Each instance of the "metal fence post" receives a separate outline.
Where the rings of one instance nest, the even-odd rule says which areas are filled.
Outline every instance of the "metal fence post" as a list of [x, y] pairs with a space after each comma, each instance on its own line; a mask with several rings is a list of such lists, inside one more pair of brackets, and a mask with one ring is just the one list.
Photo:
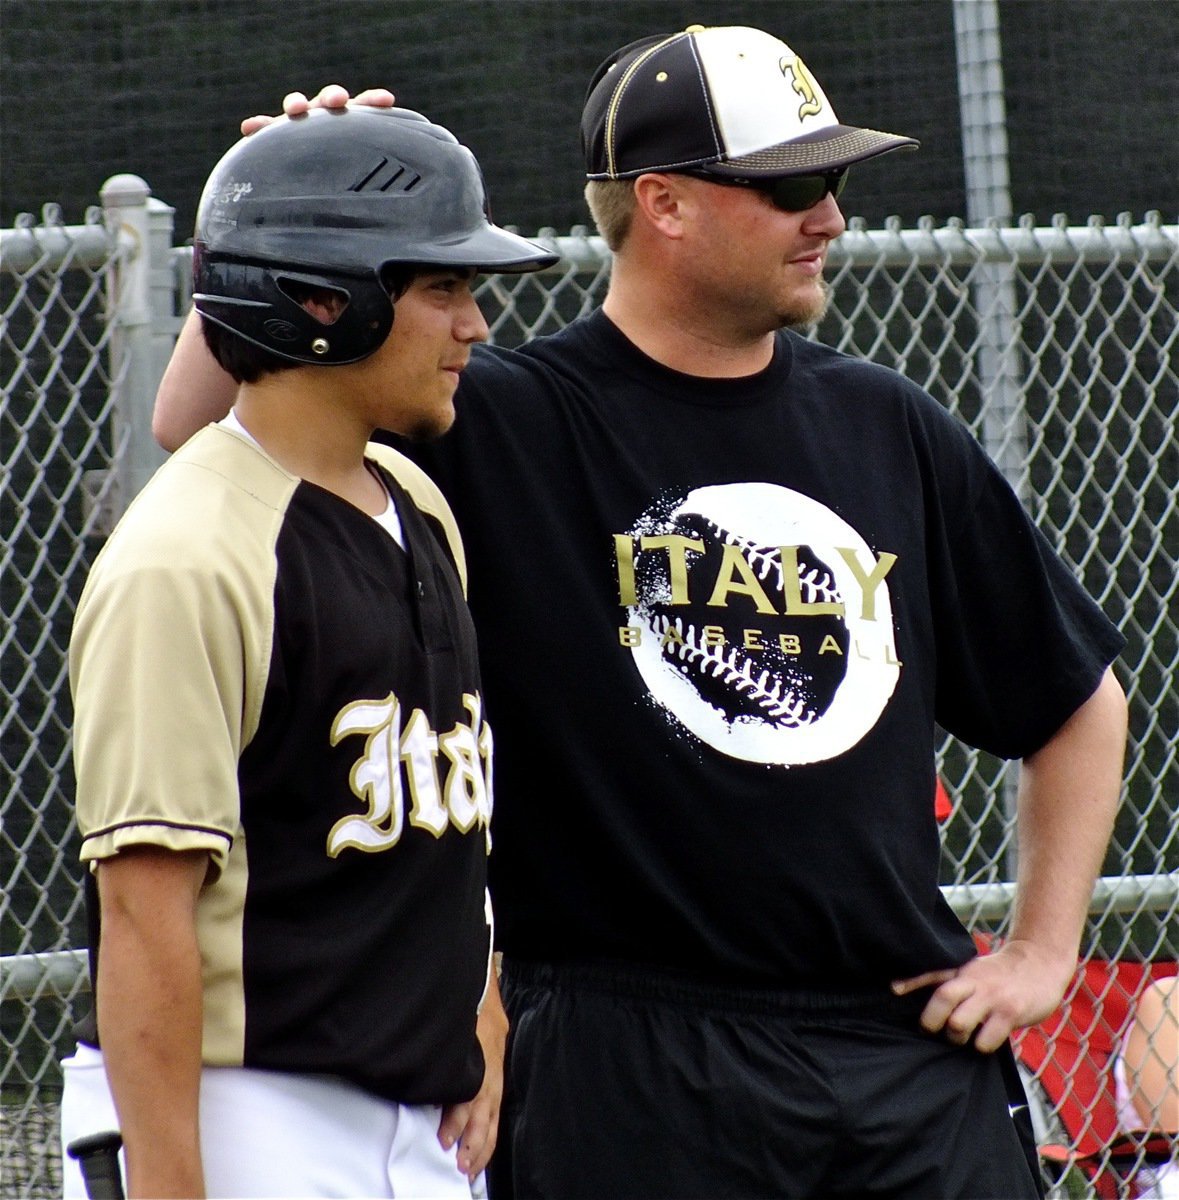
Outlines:
[[111, 374], [115, 393], [112, 405], [116, 470], [118, 482], [115, 511], [120, 514], [167, 456], [151, 436], [151, 417], [156, 391], [171, 351], [175, 322], [175, 292], [171, 256], [174, 209], [151, 196], [149, 184], [134, 174], [119, 174], [108, 179], [99, 193], [109, 224], [131, 238], [132, 250], [120, 258], [112, 274], [109, 300], [113, 317]]
[[[953, 6], [968, 223], [973, 226], [1010, 223], [1012, 217], [998, 0], [954, 0]], [[1001, 472], [1026, 506], [1030, 498], [1028, 484], [1028, 442], [1021, 382], [1023, 366], [1016, 315], [1017, 301], [1014, 266], [1002, 262], [980, 263], [972, 273], [972, 288], [979, 325], [975, 367], [983, 400], [981, 440]], [[997, 781], [1010, 832], [1015, 829], [1018, 800], [1018, 770], [1012, 762], [1002, 765]], [[1013, 836], [1003, 857], [1009, 879], [1016, 878], [1017, 846]]]

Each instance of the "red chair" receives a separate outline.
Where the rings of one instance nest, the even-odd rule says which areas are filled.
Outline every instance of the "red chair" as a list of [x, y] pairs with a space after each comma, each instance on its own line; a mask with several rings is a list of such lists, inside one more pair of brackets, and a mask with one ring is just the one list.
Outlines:
[[[1144, 1162], [1166, 1162], [1173, 1156], [1177, 1135], [1148, 1131], [1126, 1132], [1119, 1123], [1113, 1064], [1138, 998], [1151, 979], [1179, 974], [1179, 962], [1146, 963], [1092, 959], [1081, 964], [1062, 1005], [1045, 1021], [1022, 1031], [1013, 1038], [1017, 1058], [1035, 1078], [1067, 1135], [1067, 1142], [1040, 1145], [1041, 1158], [1061, 1172], [1074, 1165], [1086, 1175], [1098, 1197], [1136, 1196], [1133, 1176]], [[990, 939], [975, 937], [984, 952]]]

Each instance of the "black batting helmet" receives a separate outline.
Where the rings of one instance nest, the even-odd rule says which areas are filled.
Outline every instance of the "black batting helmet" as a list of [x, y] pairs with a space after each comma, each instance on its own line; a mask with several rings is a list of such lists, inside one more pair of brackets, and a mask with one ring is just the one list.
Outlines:
[[[490, 223], [484, 182], [475, 156], [448, 131], [409, 109], [360, 107], [334, 110], [318, 109], [296, 118], [278, 120], [232, 147], [214, 167], [201, 197], [195, 228], [193, 302], [204, 318], [285, 359], [301, 363], [340, 364], [362, 360], [384, 343], [393, 322], [392, 302], [380, 279], [383, 268], [394, 264], [452, 266], [488, 272], [527, 272], [553, 264], [559, 256]], [[309, 314], [297, 298], [307, 286], [332, 288], [347, 294], [348, 305], [335, 324], [325, 326]]]

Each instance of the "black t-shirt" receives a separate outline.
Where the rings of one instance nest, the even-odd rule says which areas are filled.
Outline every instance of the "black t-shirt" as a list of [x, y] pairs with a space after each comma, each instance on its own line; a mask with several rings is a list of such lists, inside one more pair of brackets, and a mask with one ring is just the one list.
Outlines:
[[455, 429], [437, 445], [412, 451], [448, 495], [466, 543], [489, 715], [497, 730], [497, 791], [491, 868], [499, 944], [508, 954], [535, 959], [589, 958], [659, 965], [719, 981], [790, 986], [865, 986], [966, 960], [973, 945], [938, 891], [939, 842], [933, 812], [936, 723], [975, 746], [1014, 758], [1038, 749], [1093, 691], [1122, 641], [1046, 543], [967, 429], [903, 376], [782, 332], [770, 367], [748, 379], [712, 380], [681, 375], [643, 356], [600, 311], [520, 351], [479, 350], [462, 382]]

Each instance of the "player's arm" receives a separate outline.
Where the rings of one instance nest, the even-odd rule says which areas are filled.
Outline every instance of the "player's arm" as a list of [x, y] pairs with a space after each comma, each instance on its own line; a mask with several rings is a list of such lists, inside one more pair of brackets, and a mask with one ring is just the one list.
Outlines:
[[[205, 425], [224, 418], [234, 402], [237, 385], [220, 366], [206, 346], [196, 310], [189, 310], [157, 393], [152, 420], [153, 436], [165, 450], [174, 451]], [[392, 107], [395, 101], [393, 94], [385, 89], [367, 89], [352, 99], [346, 89], [335, 84], [325, 86], [312, 100], [298, 92], [289, 93], [283, 100], [284, 115], [297, 116], [314, 107], [343, 107], [349, 103], [374, 107]], [[276, 118], [258, 114], [242, 121], [242, 135], [252, 134]]]
[[1074, 973], [1089, 902], [1112, 831], [1121, 788], [1127, 726], [1125, 695], [1110, 669], [1094, 693], [1042, 748], [1022, 761], [1018, 803], [1018, 880], [1010, 937], [996, 953], [975, 958], [956, 970], [931, 972], [893, 985], [899, 994], [936, 984], [921, 1018], [924, 1027], [962, 1045], [973, 1039], [977, 1048], [990, 1053], [1003, 1044], [1014, 1029], [1040, 1021], [1055, 1009]]
[[477, 1020], [477, 1033], [485, 1060], [485, 1073], [481, 1089], [470, 1102], [451, 1106], [444, 1110], [438, 1133], [440, 1143], [448, 1149], [459, 1141], [458, 1165], [472, 1180], [488, 1165], [496, 1144], [504, 1084], [504, 1060], [509, 1022], [500, 995], [496, 973], [493, 969], [489, 975], [487, 990]]
[[205, 852], [176, 852], [146, 846], [127, 849], [97, 865], [97, 882], [102, 913], [97, 986], [97, 1008], [100, 1042], [125, 1146], [129, 1197], [204, 1197], [198, 1125], [202, 1022], [201, 960], [196, 935], [196, 902], [209, 863]]

